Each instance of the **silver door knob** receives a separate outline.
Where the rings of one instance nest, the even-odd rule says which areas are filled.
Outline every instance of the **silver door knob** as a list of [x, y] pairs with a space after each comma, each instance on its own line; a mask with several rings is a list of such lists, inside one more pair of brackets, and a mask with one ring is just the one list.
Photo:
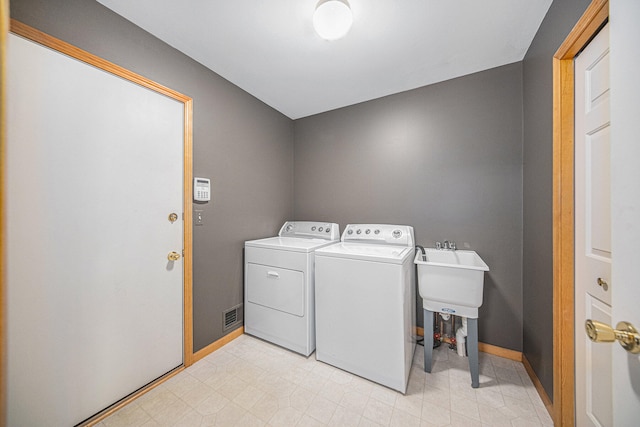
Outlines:
[[631, 323], [622, 321], [617, 324], [616, 329], [614, 329], [610, 326], [601, 322], [587, 319], [585, 323], [585, 330], [590, 340], [594, 342], [613, 342], [617, 340], [623, 348], [627, 351], [635, 354], [640, 353], [640, 335], [633, 325]]

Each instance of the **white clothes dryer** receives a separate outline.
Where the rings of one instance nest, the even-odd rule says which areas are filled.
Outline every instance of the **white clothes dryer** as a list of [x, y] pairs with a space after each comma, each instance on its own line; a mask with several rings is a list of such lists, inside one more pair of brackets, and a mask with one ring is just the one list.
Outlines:
[[334, 223], [297, 221], [284, 223], [277, 237], [273, 237], [245, 242], [245, 267], [244, 324], [245, 332], [249, 334], [307, 356], [313, 352], [316, 346], [315, 333], [314, 250], [339, 242], [339, 225]]
[[341, 242], [316, 251], [316, 355], [317, 360], [327, 363], [401, 392], [406, 393], [416, 341], [415, 337], [416, 317], [415, 271], [413, 263], [414, 243], [413, 227], [409, 226], [374, 224], [350, 224], [343, 232]]

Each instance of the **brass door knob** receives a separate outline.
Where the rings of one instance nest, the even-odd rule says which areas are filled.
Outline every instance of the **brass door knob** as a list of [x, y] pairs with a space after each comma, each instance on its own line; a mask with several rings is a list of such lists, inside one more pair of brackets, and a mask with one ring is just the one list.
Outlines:
[[616, 329], [614, 329], [610, 326], [601, 322], [587, 319], [585, 323], [585, 330], [590, 340], [594, 342], [612, 342], [618, 340], [621, 346], [627, 351], [635, 354], [640, 353], [640, 335], [633, 325], [631, 323], [622, 321], [617, 324]]
[[603, 279], [599, 277], [597, 279], [597, 284], [605, 291], [607, 291], [609, 286], [606, 280]]
[[169, 253], [167, 257], [169, 261], [177, 261], [181, 256], [180, 254], [174, 251], [173, 251]]

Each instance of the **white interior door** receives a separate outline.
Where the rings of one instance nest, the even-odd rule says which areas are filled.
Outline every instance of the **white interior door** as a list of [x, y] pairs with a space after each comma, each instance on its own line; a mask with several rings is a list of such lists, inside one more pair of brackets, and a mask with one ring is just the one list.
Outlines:
[[[614, 328], [619, 321], [627, 321], [640, 329], [640, 139], [638, 135], [640, 119], [640, 51], [637, 44], [640, 39], [640, 27], [637, 22], [640, 15], [640, 3], [636, 0], [618, 0], [610, 2], [611, 38], [611, 71], [612, 169], [612, 242], [615, 259], [612, 271], [614, 281], [612, 319]], [[627, 353], [618, 343], [609, 344], [613, 350], [613, 395], [614, 425], [619, 426], [631, 426], [640, 425], [640, 354]]]
[[612, 346], [591, 342], [585, 333], [584, 323], [587, 318], [600, 321], [607, 324], [611, 324], [611, 292], [616, 283], [611, 280], [612, 251], [611, 246], [611, 192], [609, 50], [609, 28], [607, 24], [575, 60], [575, 330], [576, 426], [613, 426], [611, 375], [612, 367], [611, 362]]
[[[11, 34], [8, 40], [7, 254], [8, 364], [8, 426], [75, 425], [183, 363], [183, 263], [167, 261], [169, 251], [182, 252], [183, 130], [183, 104], [138, 85]], [[167, 218], [174, 211], [181, 219], [171, 224]]]

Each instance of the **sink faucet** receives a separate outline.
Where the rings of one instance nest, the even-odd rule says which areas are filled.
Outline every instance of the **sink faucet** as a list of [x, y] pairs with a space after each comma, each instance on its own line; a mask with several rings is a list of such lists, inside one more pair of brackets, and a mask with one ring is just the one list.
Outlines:
[[455, 251], [457, 249], [456, 244], [455, 242], [451, 242], [447, 240], [443, 240], [445, 241], [441, 244], [440, 242], [436, 242], [436, 249], [449, 250]]

